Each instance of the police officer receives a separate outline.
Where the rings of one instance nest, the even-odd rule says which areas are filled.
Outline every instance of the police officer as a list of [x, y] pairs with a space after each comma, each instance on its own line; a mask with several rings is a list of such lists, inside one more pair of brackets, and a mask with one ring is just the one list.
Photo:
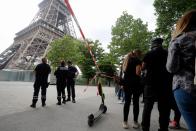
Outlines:
[[144, 57], [142, 65], [144, 70], [145, 68], [147, 72], [145, 81], [144, 94], [144, 106], [142, 120], [142, 127], [143, 131], [149, 131], [150, 125], [150, 119], [151, 113], [153, 106], [156, 101], [158, 102], [159, 118], [159, 123], [160, 127], [159, 131], [168, 131], [169, 120], [170, 108], [170, 99], [172, 94], [171, 85], [170, 74], [167, 72], [166, 67], [167, 56], [167, 52], [162, 46], [163, 39], [161, 38], [157, 38], [152, 41], [151, 45], [151, 49]]
[[76, 67], [72, 65], [72, 62], [70, 61], [67, 62], [68, 66], [68, 70], [67, 81], [67, 88], [68, 96], [67, 101], [70, 101], [71, 99], [71, 95], [72, 97], [72, 102], [75, 103], [76, 102], [75, 99], [75, 79], [78, 74], [78, 71]]
[[61, 61], [61, 64], [54, 73], [54, 74], [56, 77], [57, 94], [57, 98], [58, 102], [57, 105], [61, 105], [61, 95], [63, 100], [62, 103], [65, 104], [66, 104], [66, 102], [65, 89], [66, 85], [68, 69], [65, 65], [65, 61]]
[[43, 108], [46, 104], [45, 105], [46, 97], [46, 91], [49, 84], [48, 81], [48, 75], [50, 74], [51, 70], [50, 66], [47, 64], [47, 60], [46, 58], [42, 58], [42, 63], [37, 65], [35, 69], [34, 68], [35, 75], [34, 90], [33, 96], [32, 103], [30, 106], [30, 107], [35, 108], [36, 108], [36, 102], [38, 101], [38, 97], [40, 88], [41, 86], [41, 96], [42, 104]]

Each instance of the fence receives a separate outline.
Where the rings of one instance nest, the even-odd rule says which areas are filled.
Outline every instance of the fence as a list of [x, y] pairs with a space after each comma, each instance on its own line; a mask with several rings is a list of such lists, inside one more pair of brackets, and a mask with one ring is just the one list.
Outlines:
[[21, 81], [30, 82], [34, 81], [34, 74], [32, 70], [0, 70], [0, 81]]

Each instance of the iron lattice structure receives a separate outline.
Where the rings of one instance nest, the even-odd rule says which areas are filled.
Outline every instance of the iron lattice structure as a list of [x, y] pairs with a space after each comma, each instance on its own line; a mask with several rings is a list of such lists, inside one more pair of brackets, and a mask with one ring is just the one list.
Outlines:
[[69, 35], [75, 37], [76, 37], [71, 16], [66, 6], [63, 1], [64, 0], [43, 0], [39, 5], [39, 10], [38, 12], [32, 21], [29, 26], [20, 31], [21, 32], [16, 33], [16, 37], [14, 39], [14, 43], [2, 53], [0, 55], [0, 69], [6, 68], [9, 69], [17, 69], [28, 70], [33, 68], [41, 58], [42, 57], [46, 55], [50, 47], [49, 43], [50, 43], [54, 40], [64, 36], [65, 35]]

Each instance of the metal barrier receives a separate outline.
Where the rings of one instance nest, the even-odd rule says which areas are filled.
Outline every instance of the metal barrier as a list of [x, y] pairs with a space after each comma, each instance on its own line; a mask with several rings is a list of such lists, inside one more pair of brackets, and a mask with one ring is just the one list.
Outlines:
[[34, 74], [32, 70], [0, 70], [0, 81], [22, 81], [29, 82], [33, 82], [35, 78]]

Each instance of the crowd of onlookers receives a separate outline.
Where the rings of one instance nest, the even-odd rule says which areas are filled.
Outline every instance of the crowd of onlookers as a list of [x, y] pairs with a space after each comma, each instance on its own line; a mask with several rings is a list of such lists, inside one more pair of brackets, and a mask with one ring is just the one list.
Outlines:
[[[175, 25], [175, 29], [172, 33], [172, 38], [170, 43], [168, 49], [164, 49], [162, 45], [163, 41], [163, 38], [156, 38], [151, 41], [151, 47], [150, 49], [141, 60], [142, 51], [136, 49], [132, 51], [127, 54], [123, 61], [120, 69], [120, 73], [118, 82], [121, 87], [116, 91], [119, 100], [121, 99], [120, 103], [124, 103], [123, 114], [123, 128], [129, 128], [128, 119], [130, 104], [133, 100], [133, 121], [132, 128], [139, 128], [140, 125], [138, 121], [139, 109], [139, 98], [143, 93], [143, 99], [144, 105], [143, 109], [141, 127], [143, 131], [150, 131], [150, 122], [151, 114], [153, 106], [156, 101], [158, 105], [159, 117], [159, 131], [168, 131], [168, 127], [175, 129], [180, 129], [180, 122], [181, 114], [185, 121], [189, 131], [196, 131], [196, 97], [195, 74], [195, 57], [196, 49], [195, 51], [196, 41], [196, 10], [192, 10], [185, 13], [178, 21]], [[172, 109], [174, 112], [174, 117], [172, 121], [170, 118], [170, 113]]]

